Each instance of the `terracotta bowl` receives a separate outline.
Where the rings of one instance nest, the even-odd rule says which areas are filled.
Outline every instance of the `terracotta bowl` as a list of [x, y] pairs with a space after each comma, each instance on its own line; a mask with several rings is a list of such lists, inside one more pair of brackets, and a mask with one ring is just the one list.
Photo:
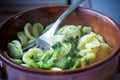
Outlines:
[[113, 47], [113, 51], [112, 52], [109, 56], [102, 60], [96, 63], [87, 66], [82, 68], [78, 68], [73, 70], [53, 71], [47, 70], [33, 69], [24, 67], [16, 64], [12, 62], [5, 56], [3, 51], [7, 49], [6, 48], [7, 43], [14, 39], [16, 39], [16, 35], [19, 31], [23, 30], [24, 25], [28, 22], [34, 23], [39, 22], [43, 24], [45, 26], [55, 21], [68, 6], [45, 6], [47, 7], [42, 7], [28, 10], [24, 11], [13, 16], [8, 19], [1, 24], [0, 29], [0, 58], [3, 64], [3, 69], [6, 80], [111, 80], [115, 79], [115, 76], [117, 72], [117, 67], [119, 58], [120, 40], [120, 33], [118, 24], [107, 16], [99, 12], [89, 9], [81, 7], [80, 7], [74, 11], [67, 17], [64, 20], [61, 24], [62, 25], [70, 24], [79, 25], [79, 24], [84, 25], [91, 26], [95, 32], [101, 34], [108, 43]]

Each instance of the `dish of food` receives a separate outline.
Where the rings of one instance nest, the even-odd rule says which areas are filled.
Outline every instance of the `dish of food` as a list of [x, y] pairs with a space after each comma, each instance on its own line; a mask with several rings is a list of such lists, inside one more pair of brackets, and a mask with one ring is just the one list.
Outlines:
[[[78, 66], [78, 67], [73, 69], [73, 68], [64, 69], [57, 67], [53, 66], [52, 68], [48, 69], [36, 68], [27, 66], [25, 62], [23, 62], [23, 55], [28, 52], [27, 51], [22, 53], [23, 54], [21, 58], [13, 58], [8, 51], [8, 46], [7, 48], [8, 43], [14, 42], [14, 40], [19, 42], [21, 47], [23, 48], [35, 40], [37, 37], [34, 38], [34, 34], [32, 31], [33, 28], [29, 29], [29, 31], [27, 27], [25, 28], [26, 23], [30, 23], [32, 28], [35, 23], [40, 23], [44, 26], [42, 33], [46, 30], [46, 26], [56, 21], [56, 19], [70, 6], [62, 5], [55, 5], [57, 6], [52, 5], [54, 6], [49, 6], [41, 7], [23, 11], [9, 18], [1, 24], [0, 29], [0, 60], [2, 61], [4, 76], [6, 80], [114, 80], [117, 70], [119, 63], [118, 64], [119, 59], [120, 39], [120, 35], [119, 26], [116, 22], [106, 15], [94, 10], [81, 7], [79, 7], [67, 16], [60, 25], [60, 29], [59, 30], [68, 25], [70, 26], [73, 25], [77, 27], [81, 25], [84, 27], [91, 27], [91, 32], [96, 34], [94, 35], [100, 35], [109, 46], [112, 47], [112, 51], [105, 57], [101, 56], [102, 60], [96, 61], [91, 64], [87, 64], [84, 66]], [[40, 61], [37, 57], [37, 56], [30, 58], [30, 54], [29, 56], [30, 60], [34, 62]], [[24, 31], [28, 31], [27, 33], [31, 35], [32, 35], [32, 39], [26, 38], [26, 34]], [[22, 31], [24, 33], [25, 37], [22, 34], [22, 36], [18, 38], [17, 36], [19, 32], [21, 32]], [[82, 51], [77, 50], [75, 51], [81, 52], [85, 52], [84, 48], [80, 50]], [[55, 39], [55, 38], [50, 37], [51, 41]], [[25, 40], [21, 39], [21, 37], [27, 39]], [[43, 57], [46, 59], [50, 59], [51, 58], [46, 58], [46, 56]], [[79, 39], [77, 36], [77, 40], [79, 43]], [[7, 53], [7, 55], [5, 55], [5, 50]], [[82, 34], [80, 37], [83, 38]], [[101, 74], [105, 74], [106, 75], [101, 75]], [[53, 42], [53, 46], [55, 42]], [[54, 50], [52, 49], [50, 48], [50, 50]], [[44, 53], [44, 55], [48, 55], [46, 54]], [[72, 55], [72, 59], [73, 61], [73, 57]], [[70, 44], [71, 46], [71, 43], [67, 43]], [[68, 41], [63, 41], [66, 42]], [[97, 59], [97, 54], [96, 57]]]
[[5, 52], [7, 57], [14, 62], [21, 65], [26, 67], [42, 69], [47, 70], [69, 70], [74, 69], [79, 67], [83, 67], [92, 64], [105, 58], [109, 55], [112, 50], [112, 48], [104, 39], [101, 35], [94, 32], [91, 27], [87, 26], [79, 25], [65, 25], [59, 28], [56, 32], [54, 36], [52, 36], [49, 38], [52, 43], [52, 45], [50, 49], [46, 51], [43, 51], [42, 49], [35, 47], [32, 48], [27, 51], [23, 51], [23, 48], [28, 45], [34, 42], [39, 36], [47, 31], [52, 25], [52, 24], [49, 25], [44, 29], [43, 25], [40, 23], [33, 23], [35, 24], [26, 23], [24, 27], [24, 30], [17, 33], [17, 35], [18, 39], [10, 41], [7, 46], [8, 51]]

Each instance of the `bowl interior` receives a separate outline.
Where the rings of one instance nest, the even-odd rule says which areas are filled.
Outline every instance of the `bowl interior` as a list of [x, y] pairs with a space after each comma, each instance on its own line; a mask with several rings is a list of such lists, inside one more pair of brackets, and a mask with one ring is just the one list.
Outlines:
[[[39, 22], [43, 24], [45, 26], [49, 25], [49, 24], [54, 22], [60, 15], [60, 14], [64, 12], [64, 10], [69, 6], [47, 6], [49, 7], [45, 7], [33, 9], [25, 11], [24, 11], [13, 16], [4, 22], [3, 23], [0, 28], [0, 49], [2, 50], [6, 50], [6, 44], [12, 40], [17, 38], [17, 32], [21, 31], [26, 23], [29, 22], [33, 24], [34, 23]], [[95, 11], [88, 9], [80, 7], [81, 8], [77, 9], [70, 14], [65, 18], [61, 24], [61, 26], [64, 25], [71, 24], [78, 25], [82, 25], [91, 26], [95, 32], [101, 34], [108, 43], [114, 48], [113, 52], [114, 52], [113, 54], [118, 51], [120, 43], [120, 35], [118, 27], [118, 25], [111, 20], [111, 19], [104, 15]]]

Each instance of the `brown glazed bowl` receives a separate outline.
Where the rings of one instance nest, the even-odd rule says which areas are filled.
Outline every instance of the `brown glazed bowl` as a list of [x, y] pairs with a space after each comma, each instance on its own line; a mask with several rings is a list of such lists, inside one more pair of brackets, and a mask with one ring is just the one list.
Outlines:
[[113, 48], [113, 50], [109, 56], [105, 58], [105, 59], [93, 64], [82, 68], [78, 68], [73, 70], [53, 71], [47, 70], [33, 69], [24, 67], [16, 64], [10, 61], [4, 54], [4, 50], [6, 50], [6, 47], [7, 43], [14, 39], [16, 39], [16, 35], [19, 31], [23, 30], [24, 25], [28, 22], [34, 23], [39, 22], [43, 24], [45, 26], [49, 24], [54, 22], [65, 10], [69, 6], [61, 5], [54, 6], [56, 5], [52, 6], [48, 6], [32, 9], [24, 11], [13, 16], [8, 19], [1, 24], [0, 29], [0, 58], [3, 64], [4, 78], [5, 76], [6, 80], [114, 80], [117, 72], [118, 61], [119, 59], [120, 39], [120, 33], [118, 24], [107, 16], [99, 12], [89, 9], [81, 7], [80, 7], [72, 12], [69, 16], [67, 16], [61, 24], [62, 25], [70, 24], [79, 25], [84, 25], [91, 26], [95, 32], [101, 34], [104, 38]]

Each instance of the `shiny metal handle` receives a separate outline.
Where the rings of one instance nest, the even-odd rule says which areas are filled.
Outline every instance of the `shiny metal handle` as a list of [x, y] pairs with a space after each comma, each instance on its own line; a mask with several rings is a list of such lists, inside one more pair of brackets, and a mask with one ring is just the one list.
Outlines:
[[81, 6], [79, 5], [86, 1], [87, 0], [77, 0], [66, 10], [65, 11], [56, 21], [53, 25], [45, 34], [48, 35], [48, 33], [54, 35], [55, 32], [58, 26], [66, 16], [79, 6]]

